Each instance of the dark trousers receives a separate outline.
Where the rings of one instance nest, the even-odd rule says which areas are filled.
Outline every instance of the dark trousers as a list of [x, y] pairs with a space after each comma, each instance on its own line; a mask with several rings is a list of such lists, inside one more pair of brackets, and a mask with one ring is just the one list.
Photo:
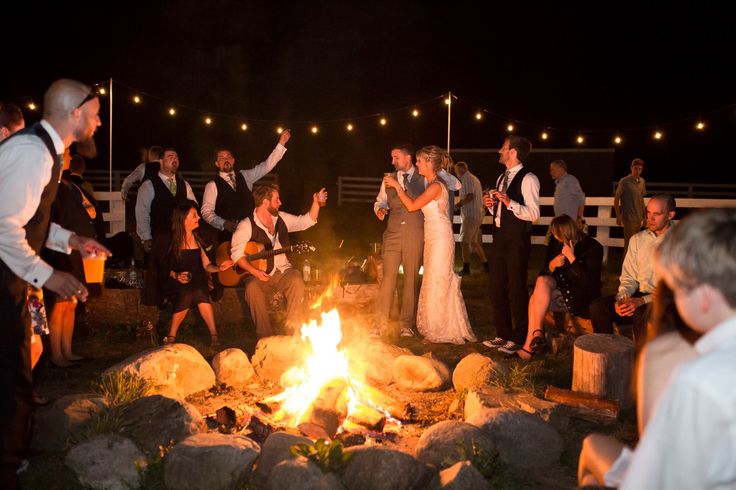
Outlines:
[[20, 488], [16, 471], [25, 455], [29, 440], [31, 419], [33, 410], [31, 399], [32, 385], [30, 362], [30, 320], [25, 303], [25, 282], [14, 276], [5, 268], [4, 264], [0, 264], [0, 282], [0, 351], [0, 455], [1, 459], [0, 474], [0, 488], [7, 489]]
[[286, 334], [294, 334], [302, 319], [305, 285], [300, 271], [290, 267], [282, 273], [276, 270], [267, 282], [261, 281], [252, 276], [248, 276], [245, 281], [245, 295], [256, 330], [258, 338], [274, 335], [268, 313], [266, 298], [268, 292], [279, 291], [283, 293], [287, 302], [287, 330]]
[[[605, 333], [610, 334], [614, 333], [613, 328], [613, 323], [624, 324], [629, 324], [633, 323], [634, 339], [637, 350], [646, 343], [647, 331], [647, 326], [651, 313], [651, 303], [646, 303], [635, 310], [633, 316], [623, 317], [617, 314], [615, 310], [615, 296], [611, 295], [598, 298], [591, 303], [590, 308], [590, 313], [592, 325], [595, 333]], [[637, 292], [632, 297], [640, 297], [644, 295]]]
[[502, 227], [495, 230], [489, 256], [489, 266], [491, 271], [490, 282], [490, 298], [493, 317], [498, 337], [521, 344], [525, 341], [528, 324], [528, 302], [527, 271], [531, 246], [529, 233], [505, 232]]

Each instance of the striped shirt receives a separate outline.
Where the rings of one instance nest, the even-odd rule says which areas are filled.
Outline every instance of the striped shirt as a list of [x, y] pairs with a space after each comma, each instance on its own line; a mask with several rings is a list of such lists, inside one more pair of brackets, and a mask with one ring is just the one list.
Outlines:
[[478, 220], [482, 220], [485, 213], [483, 202], [482, 187], [478, 178], [467, 170], [460, 178], [462, 186], [460, 190], [460, 198], [462, 199], [469, 194], [473, 194], [473, 199], [462, 206], [460, 212], [462, 219], [469, 218]]

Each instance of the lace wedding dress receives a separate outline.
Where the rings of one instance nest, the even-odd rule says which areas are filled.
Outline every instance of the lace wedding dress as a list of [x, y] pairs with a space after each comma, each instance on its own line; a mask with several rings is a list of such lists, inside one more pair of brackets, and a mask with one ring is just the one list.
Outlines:
[[431, 342], [461, 344], [467, 341], [477, 341], [472, 331], [460, 287], [461, 278], [453, 271], [455, 245], [449, 213], [448, 192], [443, 182], [436, 180], [442, 188], [440, 196], [427, 204], [421, 209], [424, 215], [424, 255], [423, 264], [424, 270], [419, 299], [416, 325], [419, 333]]

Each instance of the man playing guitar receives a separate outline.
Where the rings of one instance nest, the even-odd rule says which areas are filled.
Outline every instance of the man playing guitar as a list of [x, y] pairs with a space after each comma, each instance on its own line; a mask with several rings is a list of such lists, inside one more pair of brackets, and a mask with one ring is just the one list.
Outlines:
[[251, 241], [262, 244], [266, 250], [286, 248], [290, 246], [289, 233], [301, 231], [316, 225], [320, 208], [319, 197], [326, 199], [327, 194], [324, 188], [314, 194], [310, 210], [305, 214], [298, 216], [279, 211], [281, 204], [278, 185], [270, 184], [256, 187], [253, 192], [255, 207], [254, 214], [240, 221], [232, 237], [231, 248], [231, 258], [239, 268], [249, 273], [245, 280], [245, 295], [258, 338], [274, 335], [267, 310], [266, 294], [275, 290], [283, 293], [287, 302], [287, 318], [285, 326], [286, 333], [291, 334], [295, 333], [302, 317], [302, 308], [305, 286], [300, 271], [292, 267], [286, 254], [277, 254], [267, 258], [266, 271], [261, 270], [248, 260], [245, 254], [246, 244]]

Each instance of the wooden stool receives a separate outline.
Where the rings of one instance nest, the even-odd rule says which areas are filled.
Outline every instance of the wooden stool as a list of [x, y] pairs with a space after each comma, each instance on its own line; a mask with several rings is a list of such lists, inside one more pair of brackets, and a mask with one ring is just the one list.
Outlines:
[[572, 390], [596, 395], [605, 398], [618, 401], [621, 408], [629, 408], [633, 402], [631, 386], [634, 358], [634, 352], [632, 340], [619, 336], [610, 334], [586, 334], [577, 338], [574, 344], [573, 375]]

